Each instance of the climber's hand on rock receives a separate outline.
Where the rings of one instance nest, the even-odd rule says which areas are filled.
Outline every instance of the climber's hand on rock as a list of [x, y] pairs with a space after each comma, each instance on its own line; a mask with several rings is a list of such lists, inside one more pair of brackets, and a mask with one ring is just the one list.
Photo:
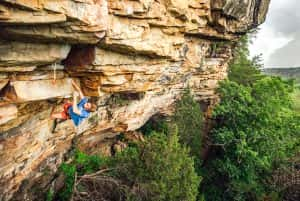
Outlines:
[[75, 80], [72, 80], [72, 85], [76, 90], [80, 90], [79, 86], [73, 81]]
[[78, 91], [80, 98], [81, 99], [85, 98], [84, 97], [84, 96], [82, 92], [80, 87], [72, 80], [72, 84], [76, 91]]
[[73, 94], [73, 98], [77, 98], [79, 95], [77, 91], [74, 91]]

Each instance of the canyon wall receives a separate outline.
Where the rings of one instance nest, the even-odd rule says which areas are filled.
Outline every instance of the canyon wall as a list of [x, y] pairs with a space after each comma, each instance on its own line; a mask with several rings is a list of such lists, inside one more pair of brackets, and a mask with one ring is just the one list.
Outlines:
[[[171, 113], [174, 103], [184, 89], [189, 87], [207, 114], [217, 101], [215, 90], [219, 81], [226, 78], [228, 64], [232, 56], [232, 51], [238, 38], [264, 21], [270, 0], [0, 0], [0, 200], [42, 200], [43, 191], [52, 181], [55, 173], [69, 151], [76, 148], [92, 153], [99, 151], [109, 154], [116, 135], [138, 129], [153, 116], [158, 114], [167, 115]], [[50, 117], [51, 111], [61, 111], [64, 100], [71, 97], [73, 90], [71, 83], [72, 78], [80, 85], [85, 95], [98, 104], [98, 110], [76, 128], [70, 120], [60, 122], [55, 126]]]

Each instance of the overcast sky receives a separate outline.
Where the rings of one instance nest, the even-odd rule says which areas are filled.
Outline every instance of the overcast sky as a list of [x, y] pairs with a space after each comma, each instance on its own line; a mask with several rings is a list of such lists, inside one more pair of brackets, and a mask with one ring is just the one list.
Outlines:
[[260, 30], [254, 42], [250, 47], [251, 55], [256, 55], [262, 53], [264, 59], [265, 67], [300, 67], [300, 0], [271, 0], [271, 3], [266, 22], [260, 26]]

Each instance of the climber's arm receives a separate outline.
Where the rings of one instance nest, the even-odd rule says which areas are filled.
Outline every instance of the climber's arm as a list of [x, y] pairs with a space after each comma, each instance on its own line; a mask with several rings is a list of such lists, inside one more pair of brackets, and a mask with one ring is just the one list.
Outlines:
[[72, 80], [72, 86], [76, 89], [74, 90], [78, 91], [80, 98], [81, 100], [82, 98], [83, 100], [84, 96], [79, 86]]
[[81, 115], [81, 113], [78, 107], [77, 103], [77, 99], [78, 95], [77, 92], [74, 92], [73, 95], [73, 106], [72, 104], [73, 112], [77, 114], [77, 115]]

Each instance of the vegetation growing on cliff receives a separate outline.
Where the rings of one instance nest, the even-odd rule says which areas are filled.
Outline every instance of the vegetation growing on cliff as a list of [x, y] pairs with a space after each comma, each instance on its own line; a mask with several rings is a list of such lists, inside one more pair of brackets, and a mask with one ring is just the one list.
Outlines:
[[215, 126], [211, 133], [211, 139], [215, 147], [213, 150], [214, 155], [203, 168], [204, 183], [201, 185], [206, 201], [218, 201], [235, 200], [239, 201], [268, 199], [273, 200], [280, 200], [282, 189], [274, 183], [273, 176], [274, 172], [280, 167], [287, 166], [290, 158], [299, 152], [300, 118], [292, 106], [293, 101], [291, 95], [295, 88], [292, 81], [286, 81], [277, 77], [267, 77], [262, 75], [259, 70], [260, 66], [259, 59], [248, 59], [249, 53], [247, 44], [248, 38], [242, 38], [240, 45], [237, 50], [229, 72], [229, 79], [221, 84], [218, 91], [221, 97], [221, 103], [215, 108], [213, 116], [216, 122]]
[[243, 85], [247, 85], [248, 86], [252, 84], [256, 81], [264, 77], [261, 73], [260, 70], [263, 66], [261, 61], [261, 57], [259, 55], [254, 57], [255, 58], [249, 59], [249, 57], [250, 53], [248, 47], [249, 40], [249, 36], [245, 35], [245, 36], [241, 37], [239, 41], [237, 42], [232, 61], [231, 61], [229, 70], [228, 79], [232, 81]]
[[89, 156], [79, 152], [76, 153], [72, 164], [63, 164], [62, 169], [66, 177], [64, 189], [58, 195], [59, 200], [68, 200], [72, 197], [75, 200], [119, 200], [142, 201], [167, 201], [171, 200], [176, 201], [180, 201], [185, 200], [192, 201], [196, 200], [198, 186], [201, 179], [195, 172], [193, 159], [189, 155], [189, 150], [184, 146], [180, 145], [176, 131], [169, 133], [159, 133], [153, 132], [146, 140], [128, 148], [115, 156], [110, 158], [102, 158], [98, 156]]
[[[163, 133], [168, 134], [172, 133], [172, 128], [176, 128], [178, 130], [179, 142], [190, 149], [189, 154], [194, 160], [194, 167], [196, 172], [199, 177], [201, 177], [202, 171], [202, 163], [201, 154], [202, 140], [203, 118], [203, 114], [200, 107], [199, 103], [195, 100], [190, 90], [186, 89], [183, 93], [180, 99], [176, 102], [175, 109], [173, 116], [167, 119], [159, 118], [155, 118], [151, 120], [143, 126], [141, 130], [144, 134], [149, 135], [154, 132], [159, 132]], [[198, 190], [195, 194], [198, 201], [203, 201], [203, 196], [200, 190], [200, 184]], [[176, 161], [178, 159], [173, 159]]]
[[293, 86], [279, 78], [274, 78], [268, 77], [255, 82], [252, 87], [248, 87], [229, 81], [223, 82], [219, 90], [221, 98], [221, 102], [214, 111], [214, 117], [217, 123], [212, 133], [211, 137], [214, 144], [218, 146], [216, 158], [210, 161], [205, 168], [205, 182], [203, 191], [206, 195], [207, 200], [221, 201], [232, 200], [259, 200], [273, 191], [277, 191], [276, 186], [269, 184], [273, 171], [285, 163], [295, 152], [299, 143], [299, 137], [300, 127], [298, 123], [299, 119], [291, 108], [291, 104], [290, 93]]
[[[181, 142], [191, 147], [191, 154], [194, 158], [196, 166], [195, 166], [197, 173], [203, 177], [200, 190], [198, 193], [198, 200], [204, 199], [207, 201], [222, 201], [231, 200], [243, 201], [250, 200], [252, 201], [264, 199], [279, 200], [282, 189], [274, 183], [273, 177], [276, 170], [280, 168], [289, 166], [289, 159], [299, 151], [299, 139], [300, 127], [299, 123], [300, 119], [293, 109], [293, 102], [291, 98], [291, 94], [294, 89], [293, 81], [286, 81], [278, 77], [267, 77], [260, 74], [259, 71], [253, 70], [254, 74], [249, 74], [249, 70], [243, 70], [243, 68], [251, 68], [256, 69], [256, 66], [251, 65], [238, 68], [239, 73], [246, 74], [253, 77], [244, 82], [246, 80], [225, 81], [221, 83], [218, 91], [221, 98], [221, 102], [215, 109], [213, 113], [213, 117], [216, 123], [210, 135], [212, 144], [210, 158], [202, 165], [199, 153], [200, 153], [201, 137], [201, 120], [202, 116], [198, 105], [190, 94], [186, 93], [176, 106], [175, 115], [169, 120], [167, 124], [177, 125], [180, 131]], [[151, 128], [156, 129], [166, 128], [164, 120], [158, 127], [156, 119], [156, 125]], [[190, 139], [193, 139], [193, 143], [188, 143]]]
[[[196, 102], [191, 94], [190, 90], [186, 90], [179, 101], [177, 101], [176, 107], [174, 115], [171, 119], [171, 124], [175, 125], [178, 129], [179, 138], [181, 143], [191, 148], [191, 155], [195, 157], [195, 159], [200, 159], [200, 152], [202, 140], [201, 137], [201, 133], [203, 121], [203, 116], [198, 102]], [[200, 165], [198, 160], [196, 164]]]
[[293, 105], [294, 108], [299, 114], [300, 110], [300, 86], [298, 86], [298, 87], [293, 94], [293, 96], [292, 96], [294, 104]]
[[169, 132], [168, 135], [154, 132], [148, 138], [142, 145], [139, 145], [137, 149], [130, 150], [130, 149], [116, 156], [113, 160], [113, 165], [116, 169], [115, 173], [116, 177], [126, 181], [133, 185], [136, 190], [130, 192], [130, 198], [135, 198], [132, 200], [148, 200], [155, 201], [159, 200], [164, 201], [175, 200], [173, 201], [189, 200], [191, 201], [196, 200], [197, 189], [201, 178], [197, 176], [195, 172], [193, 159], [188, 155], [189, 151], [186, 147], [179, 144], [176, 132]]

